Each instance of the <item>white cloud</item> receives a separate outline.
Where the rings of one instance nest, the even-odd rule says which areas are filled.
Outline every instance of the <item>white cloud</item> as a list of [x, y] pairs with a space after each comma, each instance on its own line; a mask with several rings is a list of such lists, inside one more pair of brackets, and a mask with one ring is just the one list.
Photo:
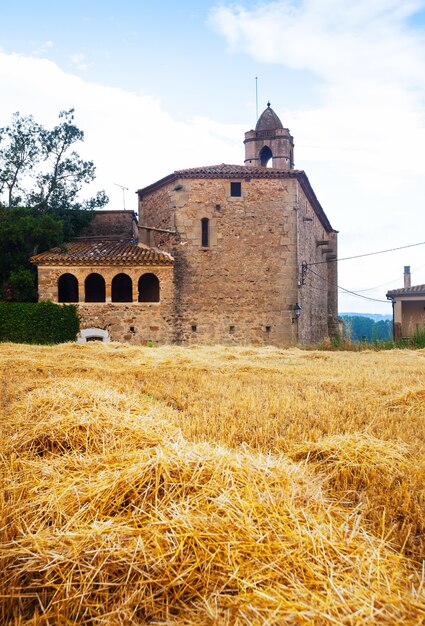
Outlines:
[[40, 44], [37, 44], [35, 48], [33, 49], [32, 54], [35, 56], [42, 56], [46, 54], [52, 47], [53, 49], [53, 43], [50, 39]]
[[126, 195], [126, 208], [137, 210], [136, 189], [147, 185], [177, 169], [225, 161], [238, 163], [243, 162], [243, 133], [239, 127], [219, 125], [209, 120], [199, 118], [187, 123], [175, 121], [162, 107], [160, 101], [155, 98], [89, 82], [62, 70], [52, 61], [13, 54], [0, 53], [0, 82], [2, 94], [0, 101], [0, 126], [7, 124], [16, 110], [25, 115], [31, 114], [37, 121], [49, 127], [58, 122], [58, 111], [74, 107], [76, 111], [76, 123], [85, 133], [85, 141], [77, 149], [82, 156], [93, 160], [97, 168], [97, 177], [92, 190], [104, 188], [111, 199], [109, 208], [122, 208], [122, 191], [113, 183], [118, 183], [130, 188]]
[[[292, 85], [274, 85], [280, 104], [273, 98], [274, 108], [289, 125], [296, 142], [296, 164], [306, 171], [334, 226], [341, 231], [340, 244], [345, 255], [410, 243], [425, 238], [425, 216], [421, 203], [425, 192], [425, 82], [425, 40], [422, 34], [408, 26], [408, 19], [425, 6], [424, 0], [401, 2], [396, 0], [284, 0], [262, 3], [249, 10], [242, 5], [218, 6], [211, 11], [210, 20], [214, 28], [224, 36], [231, 51], [246, 53], [258, 62], [278, 64], [296, 70], [311, 72], [320, 79], [320, 105], [309, 106], [307, 101], [302, 110], [285, 110], [285, 93]], [[421, 266], [425, 247], [388, 257], [374, 257], [372, 275], [361, 262], [340, 265], [340, 281], [343, 286], [359, 288], [381, 283], [400, 275], [403, 263]], [[353, 301], [350, 305], [362, 310], [360, 304]], [[383, 297], [386, 290], [382, 288], [378, 297]], [[425, 274], [419, 279], [425, 283]], [[341, 302], [349, 302], [343, 296]]]
[[69, 56], [70, 61], [72, 66], [80, 70], [84, 70], [88, 69], [88, 65], [85, 61], [86, 57], [83, 53], [76, 53]]

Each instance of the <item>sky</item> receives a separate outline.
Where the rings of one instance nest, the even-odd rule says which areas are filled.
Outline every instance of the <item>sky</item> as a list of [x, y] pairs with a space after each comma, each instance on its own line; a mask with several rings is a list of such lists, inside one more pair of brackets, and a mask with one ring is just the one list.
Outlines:
[[78, 152], [95, 163], [98, 172], [92, 191], [104, 188], [110, 199], [109, 209], [138, 209], [135, 191], [178, 169], [218, 163], [244, 163], [244, 133], [256, 125], [256, 83], [260, 114], [268, 101], [295, 139], [295, 167], [305, 171], [334, 229], [339, 230], [339, 259], [411, 245], [398, 251], [339, 261], [338, 285], [358, 296], [339, 290], [339, 312], [392, 313], [385, 296], [387, 290], [403, 286], [403, 266], [411, 266], [413, 284], [425, 284], [425, 245], [413, 245], [425, 241], [425, 0], [303, 0], [219, 2], [212, 0], [149, 1], [75, 0], [71, 5], [47, 0], [18, 0], [2, 5], [2, 27], [0, 31], [0, 127], [9, 124], [15, 110], [49, 127], [57, 123], [59, 111], [75, 107], [77, 125], [86, 133]]

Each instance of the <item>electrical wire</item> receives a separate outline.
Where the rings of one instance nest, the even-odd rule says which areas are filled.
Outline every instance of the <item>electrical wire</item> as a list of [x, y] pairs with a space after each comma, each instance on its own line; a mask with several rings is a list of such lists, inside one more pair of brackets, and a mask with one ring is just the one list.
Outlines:
[[[388, 300], [377, 299], [362, 295], [358, 293], [347, 289], [337, 284], [333, 284], [333, 286], [335, 286], [340, 290], [360, 298], [372, 301], [384, 303], [389, 304]], [[327, 278], [326, 278], [315, 272], [307, 264], [307, 269], [313, 274], [322, 280], [328, 283]]]
[[425, 240], [424, 242], [420, 242], [390, 249], [383, 250], [346, 257], [338, 258], [331, 260], [326, 260], [307, 263], [308, 266], [315, 265], [319, 265], [333, 262], [335, 263], [341, 261], [349, 260], [371, 256], [410, 248], [422, 245], [425, 245]]
[[[400, 277], [399, 277], [392, 280], [371, 288], [361, 289], [357, 289], [356, 291], [357, 293], [361, 293], [367, 291], [371, 291], [379, 288], [385, 286], [397, 283], [400, 281]], [[425, 264], [416, 268], [412, 269], [410, 273], [412, 274], [416, 272], [425, 267]]]

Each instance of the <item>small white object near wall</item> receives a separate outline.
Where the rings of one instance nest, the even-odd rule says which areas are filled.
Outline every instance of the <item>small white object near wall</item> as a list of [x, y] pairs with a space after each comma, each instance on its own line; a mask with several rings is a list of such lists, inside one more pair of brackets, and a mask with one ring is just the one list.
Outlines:
[[79, 334], [77, 338], [77, 343], [79, 344], [86, 343], [92, 341], [100, 341], [106, 343], [110, 341], [109, 333], [105, 330], [97, 328], [90, 328], [86, 329], [82, 329]]

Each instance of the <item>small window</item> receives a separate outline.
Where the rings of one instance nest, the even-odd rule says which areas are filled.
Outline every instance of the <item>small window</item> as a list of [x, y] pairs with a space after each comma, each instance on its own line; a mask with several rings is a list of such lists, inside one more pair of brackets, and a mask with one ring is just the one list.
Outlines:
[[230, 325], [229, 327], [229, 331], [230, 333], [234, 333], [235, 330], [235, 326], [234, 325]]
[[209, 219], [207, 218], [202, 218], [201, 221], [201, 246], [204, 247], [209, 247]]
[[241, 182], [231, 182], [230, 185], [230, 196], [233, 197], [241, 197], [242, 193], [241, 184]]
[[196, 326], [195, 324], [191, 326], [192, 333], [193, 332], [197, 332], [197, 324]]
[[266, 333], [270, 333], [271, 331], [271, 327], [272, 326], [269, 325], [265, 326], [265, 331]]

